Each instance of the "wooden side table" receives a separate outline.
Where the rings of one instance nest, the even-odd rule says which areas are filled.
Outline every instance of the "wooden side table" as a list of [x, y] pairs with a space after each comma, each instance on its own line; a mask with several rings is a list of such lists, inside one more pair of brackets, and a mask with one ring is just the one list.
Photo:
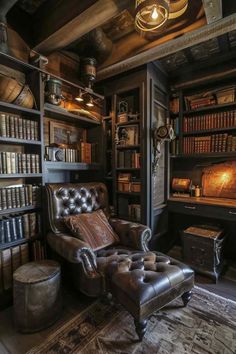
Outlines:
[[31, 262], [20, 267], [14, 272], [13, 277], [14, 316], [14, 318], [16, 329], [25, 333], [35, 332], [50, 326], [57, 320], [61, 313], [62, 304], [61, 297], [61, 273], [60, 266], [57, 262], [49, 260], [45, 260], [41, 261]]

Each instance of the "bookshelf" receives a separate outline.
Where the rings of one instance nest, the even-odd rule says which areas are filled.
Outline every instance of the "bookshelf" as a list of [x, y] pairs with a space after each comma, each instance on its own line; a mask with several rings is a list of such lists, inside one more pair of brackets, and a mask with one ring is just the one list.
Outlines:
[[[156, 64], [150, 64], [136, 70], [114, 78], [104, 83], [105, 89], [105, 103], [103, 123], [104, 135], [104, 159], [109, 167], [104, 169], [104, 181], [107, 185], [110, 196], [110, 201], [114, 207], [114, 215], [124, 220], [141, 222], [151, 227], [153, 234], [151, 248], [156, 249], [157, 239], [166, 234], [166, 201], [166, 182], [167, 166], [165, 162], [165, 146], [162, 155], [160, 167], [155, 175], [152, 172], [153, 147], [152, 134], [154, 126], [164, 123], [167, 116], [167, 102], [163, 101], [167, 96], [167, 83], [165, 75]], [[108, 128], [112, 133], [112, 147], [106, 144], [106, 132]]]
[[[5, 72], [11, 77], [21, 78], [29, 87], [34, 97], [34, 104], [32, 108], [24, 107], [11, 102], [0, 101], [0, 225], [0, 308], [4, 308], [11, 303], [12, 295], [12, 275], [15, 269], [26, 262], [46, 258], [46, 250], [44, 236], [45, 232], [43, 200], [43, 187], [46, 182], [69, 182], [77, 179], [81, 182], [87, 179], [87, 175], [93, 175], [92, 178], [97, 179], [96, 173], [100, 174], [101, 165], [99, 147], [96, 152], [98, 159], [85, 162], [45, 161], [45, 145], [50, 143], [50, 127], [56, 131], [58, 123], [67, 127], [73, 126], [72, 135], [76, 129], [85, 134], [86, 142], [95, 145], [102, 134], [99, 116], [99, 109], [95, 109], [96, 117], [92, 118], [89, 113], [69, 112], [69, 107], [62, 108], [48, 104], [44, 102], [44, 89], [47, 72], [42, 68], [41, 60], [37, 66], [29, 64], [3, 53], [0, 53], [0, 64], [5, 65]], [[79, 89], [97, 99], [102, 100], [102, 96], [85, 88], [79, 83], [74, 83], [61, 78], [67, 98], [67, 103], [73, 99]], [[45, 129], [45, 121], [53, 123]]]

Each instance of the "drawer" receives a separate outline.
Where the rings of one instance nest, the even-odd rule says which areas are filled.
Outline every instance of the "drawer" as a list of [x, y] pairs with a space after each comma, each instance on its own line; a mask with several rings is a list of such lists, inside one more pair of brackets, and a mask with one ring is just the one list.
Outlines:
[[184, 214], [195, 215], [199, 216], [219, 219], [224, 220], [235, 221], [236, 223], [236, 208], [225, 207], [200, 204], [196, 204], [187, 202], [186, 203], [182, 202], [168, 201], [168, 210], [171, 212], [179, 213]]

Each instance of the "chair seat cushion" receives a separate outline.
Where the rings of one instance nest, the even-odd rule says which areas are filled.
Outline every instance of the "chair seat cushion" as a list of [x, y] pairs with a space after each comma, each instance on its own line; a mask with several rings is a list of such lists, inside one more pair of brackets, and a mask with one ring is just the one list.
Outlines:
[[113, 230], [108, 221], [103, 211], [100, 209], [91, 213], [84, 213], [76, 215], [71, 215], [63, 218], [66, 225], [75, 237], [76, 237], [90, 245], [91, 248], [95, 251], [114, 244], [118, 242], [119, 238]]

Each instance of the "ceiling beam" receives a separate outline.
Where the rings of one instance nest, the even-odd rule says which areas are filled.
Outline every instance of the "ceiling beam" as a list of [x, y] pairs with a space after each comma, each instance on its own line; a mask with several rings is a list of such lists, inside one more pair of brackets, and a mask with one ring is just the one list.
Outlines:
[[222, 0], [202, 0], [208, 24], [213, 23], [221, 19], [222, 19], [223, 15], [222, 4]]
[[[43, 54], [47, 54], [56, 50], [58, 50], [67, 46], [95, 28], [100, 26], [118, 14], [130, 5], [130, 0], [97, 0], [94, 4], [65, 24], [60, 28], [59, 28], [53, 33], [48, 34], [47, 38], [43, 39], [40, 43], [37, 43], [33, 49]], [[43, 28], [44, 26], [44, 19], [41, 19], [40, 27]]]
[[236, 29], [236, 14], [233, 14], [214, 23], [207, 25], [196, 30], [188, 33], [178, 38], [174, 39], [138, 54], [125, 60], [121, 61], [106, 68], [104, 68], [98, 71], [97, 78], [98, 80], [102, 80], [115, 75], [119, 74], [123, 72], [167, 56], [184, 49], [222, 35]]

